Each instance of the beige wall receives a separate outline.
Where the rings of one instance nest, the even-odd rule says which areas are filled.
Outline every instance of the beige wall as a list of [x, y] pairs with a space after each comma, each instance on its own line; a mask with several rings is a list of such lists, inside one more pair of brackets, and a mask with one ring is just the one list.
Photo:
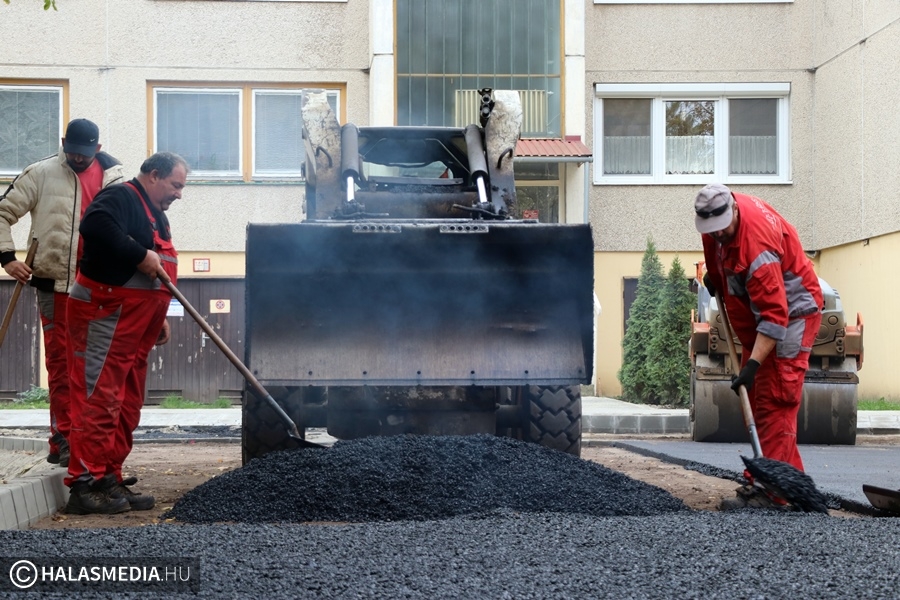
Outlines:
[[[894, 376], [889, 345], [900, 322], [892, 308], [896, 287], [892, 257], [900, 250], [900, 90], [900, 4], [890, 0], [815, 1], [780, 4], [659, 4], [587, 5], [585, 20], [585, 91], [588, 124], [594, 121], [594, 83], [790, 82], [791, 183], [775, 185], [733, 185], [735, 190], [764, 198], [797, 227], [805, 249], [821, 251], [816, 262], [818, 273], [840, 292], [848, 321], [860, 311], [869, 328], [863, 339], [867, 350], [859, 394], [900, 398], [900, 381]], [[595, 286], [604, 311], [598, 324], [597, 392], [614, 396], [621, 392], [616, 373], [621, 364], [621, 342], [623, 331], [622, 276], [637, 276], [647, 237], [652, 236], [665, 266], [678, 251], [685, 267], [700, 257], [700, 240], [693, 226], [692, 199], [700, 185], [589, 186], [589, 212], [595, 240]], [[587, 134], [589, 145], [593, 144], [593, 128]]]
[[[242, 278], [245, 274], [245, 256], [243, 252], [179, 252], [178, 278], [231, 277]], [[194, 272], [194, 259], [207, 259], [210, 268], [209, 272]]]
[[[812, 77], [806, 70], [812, 60], [812, 46], [809, 28], [812, 21], [811, 2], [798, 2], [790, 4], [665, 4], [589, 5], [586, 16], [586, 92], [589, 122], [593, 122], [594, 83], [789, 82], [791, 87], [792, 184], [734, 186], [740, 191], [762, 197], [794, 223], [803, 238], [811, 239], [813, 223], [811, 136], [809, 112], [812, 96]], [[596, 249], [603, 251], [643, 251], [648, 234], [653, 236], [659, 250], [673, 251], [700, 250], [699, 238], [693, 228], [691, 202], [701, 184], [684, 185], [591, 186], [590, 199], [590, 219], [595, 231]], [[593, 144], [593, 131], [588, 132], [589, 144]]]
[[[597, 322], [597, 337], [595, 361], [596, 381], [596, 393], [604, 396], [615, 397], [621, 394], [621, 387], [617, 375], [622, 363], [622, 340], [624, 333], [624, 304], [623, 300], [624, 278], [636, 278], [640, 275], [644, 249], [640, 252], [625, 253], [597, 252], [594, 258], [594, 276], [596, 293], [601, 306], [601, 314]], [[657, 252], [666, 273], [677, 255], [686, 274], [690, 277], [695, 271], [694, 263], [702, 260], [702, 252]], [[646, 237], [643, 237], [643, 245], [646, 250]], [[687, 352], [687, 345], [682, 351]]]
[[859, 392], [860, 398], [872, 398], [885, 397], [900, 400], [900, 380], [897, 375], [897, 366], [894, 359], [897, 355], [896, 343], [900, 338], [900, 321], [897, 310], [900, 293], [900, 279], [896, 275], [898, 270], [897, 259], [900, 254], [900, 232], [831, 248], [821, 252], [817, 262], [817, 273], [839, 292], [847, 321], [855, 324], [857, 312], [861, 315], [864, 323], [864, 365], [859, 374], [860, 382]]
[[900, 127], [900, 3], [880, 0], [868, 2], [857, 0], [849, 2], [823, 2], [817, 12], [814, 30], [816, 38], [814, 116], [814, 192], [816, 204], [814, 247], [825, 248], [900, 230]]
[[[886, 0], [833, 2], [820, 1], [779, 4], [661, 4], [589, 5], [585, 14], [587, 122], [593, 121], [594, 83], [790, 82], [791, 183], [778, 185], [735, 185], [735, 189], [766, 199], [797, 227], [806, 248], [821, 249], [900, 230], [900, 102], [900, 4]], [[699, 241], [690, 228], [679, 225], [690, 218], [690, 200], [699, 185], [590, 186], [590, 219], [596, 232], [598, 251], [641, 251], [646, 234], [652, 234], [661, 250], [699, 250]]]
[[[122, 161], [129, 176], [136, 174], [152, 143], [147, 81], [210, 83], [328, 83], [346, 86], [346, 119], [365, 125], [368, 119], [369, 15], [367, 2], [183, 2], [152, 0], [83, 0], [57, 2], [58, 11], [43, 12], [41, 3], [24, 0], [0, 7], [4, 28], [1, 77], [22, 80], [58, 79], [68, 81], [69, 97], [65, 118], [88, 117], [100, 126], [102, 147]], [[172, 206], [169, 216], [179, 251], [243, 251], [247, 222], [296, 222], [302, 218], [303, 185], [189, 182], [183, 198]], [[14, 227], [17, 244], [25, 245], [27, 225]]]

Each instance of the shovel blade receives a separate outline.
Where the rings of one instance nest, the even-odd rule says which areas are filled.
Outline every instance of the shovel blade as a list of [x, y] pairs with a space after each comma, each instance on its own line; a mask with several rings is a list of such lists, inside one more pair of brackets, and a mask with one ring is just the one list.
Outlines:
[[892, 490], [864, 484], [862, 489], [872, 505], [879, 509], [900, 514], [900, 490]]

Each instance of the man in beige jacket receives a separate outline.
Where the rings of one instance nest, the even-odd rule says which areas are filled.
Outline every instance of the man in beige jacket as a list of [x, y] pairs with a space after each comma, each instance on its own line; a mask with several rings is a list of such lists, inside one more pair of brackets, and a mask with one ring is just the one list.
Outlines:
[[[28, 282], [36, 288], [43, 330], [50, 399], [50, 452], [47, 458], [48, 462], [67, 467], [69, 458], [68, 437], [71, 425], [69, 413], [70, 395], [67, 367], [66, 302], [69, 287], [74, 283], [80, 252], [79, 224], [85, 210], [96, 194], [108, 185], [124, 181], [124, 171], [118, 160], [100, 150], [99, 127], [88, 119], [75, 119], [69, 123], [58, 154], [29, 165], [13, 181], [0, 199], [0, 264], [7, 274], [24, 284]], [[17, 259], [11, 231], [11, 227], [27, 214], [31, 215], [31, 229], [29, 240], [38, 240], [38, 247], [32, 268]]]

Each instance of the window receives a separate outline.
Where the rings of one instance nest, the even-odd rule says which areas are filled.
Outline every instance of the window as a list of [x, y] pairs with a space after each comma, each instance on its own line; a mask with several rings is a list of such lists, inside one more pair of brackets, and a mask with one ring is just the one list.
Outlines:
[[684, 4], [688, 3], [693, 4], [735, 4], [758, 3], [793, 3], [795, 0], [593, 0], [594, 4]]
[[[189, 87], [154, 87], [154, 148], [178, 153], [185, 158], [191, 168], [191, 178], [253, 181], [268, 180], [292, 180], [302, 178], [305, 160], [301, 111], [305, 90], [322, 88], [306, 87], [286, 87], [241, 85], [203, 88]], [[327, 90], [330, 105], [340, 121], [340, 89]]]
[[559, 137], [561, 133], [561, 0], [396, 0], [397, 79], [398, 125], [459, 126], [459, 120], [472, 122], [472, 115], [477, 115], [478, 90], [485, 88], [519, 90], [526, 112], [524, 136], [541, 137]]
[[518, 208], [523, 218], [536, 219], [543, 223], [560, 223], [560, 217], [559, 213], [560, 209], [559, 189], [560, 185], [559, 164], [555, 163], [541, 163], [519, 161], [515, 162], [516, 181], [516, 192]]
[[41, 159], [58, 153], [63, 132], [63, 85], [12, 85], [0, 83], [0, 177], [15, 177], [28, 165]]
[[714, 181], [729, 183], [786, 183], [790, 181], [789, 161], [789, 83], [770, 84], [597, 84], [595, 104], [595, 162], [594, 180], [596, 184], [708, 183]]

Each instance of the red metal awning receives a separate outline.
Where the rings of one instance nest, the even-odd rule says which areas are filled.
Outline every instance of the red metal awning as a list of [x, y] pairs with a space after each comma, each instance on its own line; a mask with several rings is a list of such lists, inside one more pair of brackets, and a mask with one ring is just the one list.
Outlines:
[[581, 142], [580, 136], [571, 136], [564, 139], [520, 139], [516, 146], [516, 159], [526, 159], [530, 162], [539, 159], [543, 162], [592, 162], [592, 152], [586, 145]]

